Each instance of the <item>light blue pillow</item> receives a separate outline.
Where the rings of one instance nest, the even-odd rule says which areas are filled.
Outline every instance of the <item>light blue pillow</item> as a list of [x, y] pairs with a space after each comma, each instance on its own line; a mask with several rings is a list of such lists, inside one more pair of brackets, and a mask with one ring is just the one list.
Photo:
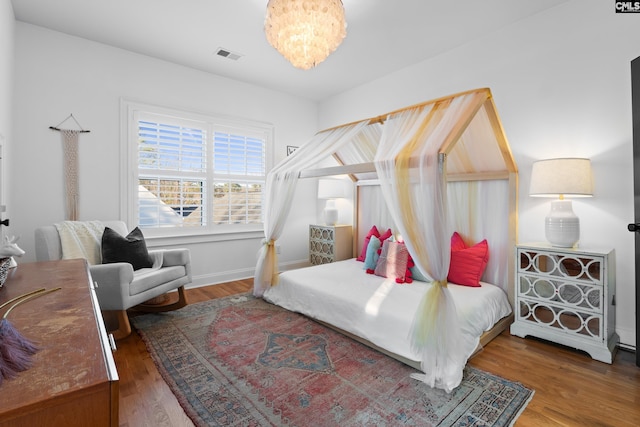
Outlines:
[[367, 249], [363, 268], [366, 270], [375, 270], [379, 256], [378, 251], [381, 247], [381, 243], [380, 239], [374, 236], [371, 236]]
[[415, 266], [410, 268], [410, 270], [412, 274], [412, 279], [424, 282], [430, 283], [432, 281], [428, 279], [420, 272], [420, 271], [417, 266]]

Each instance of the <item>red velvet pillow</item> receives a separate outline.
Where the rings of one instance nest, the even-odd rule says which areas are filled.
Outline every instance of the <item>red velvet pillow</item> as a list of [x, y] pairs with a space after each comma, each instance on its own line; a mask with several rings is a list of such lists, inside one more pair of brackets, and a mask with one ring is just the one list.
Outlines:
[[372, 236], [378, 237], [379, 239], [380, 235], [380, 234], [376, 226], [374, 225], [369, 231], [366, 237], [365, 237], [361, 253], [355, 260], [364, 262], [366, 258], [367, 247]]
[[473, 246], [469, 247], [465, 244], [461, 236], [455, 231], [451, 239], [451, 258], [449, 271], [447, 280], [452, 283], [472, 287], [480, 287], [480, 279], [483, 274], [489, 259], [489, 249], [486, 239]]
[[454, 232], [451, 238], [451, 251], [457, 251], [466, 249], [467, 247], [464, 241], [460, 235], [456, 232]]

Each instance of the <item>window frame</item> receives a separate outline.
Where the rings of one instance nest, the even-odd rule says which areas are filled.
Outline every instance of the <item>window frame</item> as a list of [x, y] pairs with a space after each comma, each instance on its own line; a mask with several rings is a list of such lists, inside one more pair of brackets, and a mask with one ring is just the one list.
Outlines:
[[[139, 177], [138, 158], [138, 115], [143, 114], [164, 116], [173, 118], [177, 121], [206, 123], [208, 133], [218, 129], [237, 129], [246, 130], [247, 134], [265, 136], [265, 186], [267, 173], [273, 168], [274, 145], [274, 127], [271, 123], [212, 114], [198, 113], [186, 110], [159, 106], [125, 99], [121, 99], [121, 217], [132, 227], [138, 223], [138, 181]], [[146, 238], [184, 238], [196, 242], [263, 237], [263, 222], [251, 224], [210, 224], [199, 227], [146, 227], [142, 229]], [[206, 161], [208, 169], [213, 163], [212, 151], [208, 152]], [[218, 176], [212, 171], [210, 177]], [[208, 187], [214, 182], [207, 182]]]

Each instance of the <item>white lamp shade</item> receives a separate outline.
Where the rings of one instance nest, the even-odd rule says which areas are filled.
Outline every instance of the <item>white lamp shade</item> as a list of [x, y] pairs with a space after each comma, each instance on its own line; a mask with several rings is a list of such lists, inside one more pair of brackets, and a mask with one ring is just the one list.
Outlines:
[[333, 179], [320, 179], [318, 182], [318, 199], [330, 199], [341, 198], [345, 197], [345, 189], [343, 180]]
[[537, 161], [533, 164], [529, 195], [536, 197], [559, 197], [563, 196], [578, 197], [588, 197], [592, 195], [593, 191], [592, 176], [590, 160], [582, 158], [560, 158]]

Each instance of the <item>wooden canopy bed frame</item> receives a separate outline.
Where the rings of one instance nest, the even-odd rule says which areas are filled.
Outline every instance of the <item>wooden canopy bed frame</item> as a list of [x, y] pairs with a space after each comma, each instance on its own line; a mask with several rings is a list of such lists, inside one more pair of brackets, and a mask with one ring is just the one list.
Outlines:
[[[386, 349], [376, 345], [365, 339], [335, 326], [327, 322], [315, 319], [318, 322], [352, 339], [378, 351], [415, 369], [420, 370], [421, 366], [420, 362], [401, 356]], [[475, 356], [485, 346], [504, 331], [508, 329], [514, 319], [514, 315], [512, 314], [501, 319], [489, 330], [484, 332], [480, 337], [479, 345], [478, 346], [471, 357]]]
[[[464, 105], [458, 109], [454, 121], [446, 122], [446, 114], [433, 126], [440, 126], [438, 145], [438, 157], [448, 196], [445, 201], [449, 211], [456, 214], [449, 220], [451, 229], [458, 231], [471, 243], [487, 239], [492, 253], [481, 281], [496, 285], [503, 290], [512, 308], [514, 299], [514, 249], [517, 239], [517, 169], [501, 124], [489, 88], [481, 88], [430, 101], [366, 120], [366, 126], [379, 126], [395, 114], [418, 108], [446, 107], [464, 99]], [[313, 140], [298, 149], [293, 155], [286, 159], [269, 174], [267, 185], [267, 201], [272, 190], [271, 197], [282, 197], [282, 189], [277, 188], [284, 176], [295, 174], [297, 178], [317, 178], [336, 175], [347, 175], [355, 185], [353, 249], [354, 256], [361, 253], [365, 235], [373, 224], [383, 229], [396, 227], [379, 205], [367, 208], [372, 193], [379, 184], [376, 162], [362, 154], [375, 151], [375, 147], [364, 148], [356, 154], [340, 145], [331, 155], [338, 165], [327, 167], [313, 167], [319, 163], [313, 145], [328, 142]], [[275, 213], [268, 208], [265, 223], [265, 239], [256, 269], [254, 294], [274, 302], [271, 290], [279, 288], [275, 244], [280, 232], [272, 217], [286, 218], [288, 210], [284, 209]], [[326, 319], [320, 319], [302, 309], [295, 309], [361, 342], [419, 370], [425, 371], [423, 362], [417, 362], [336, 325]], [[513, 313], [499, 319], [480, 336], [478, 349], [485, 345], [507, 328], [513, 322]], [[451, 385], [438, 385], [437, 380], [435, 386], [451, 391]], [[339, 127], [320, 132], [316, 136], [332, 130], [343, 128]], [[301, 156], [299, 164], [295, 162], [294, 156]], [[281, 199], [285, 208], [288, 201]], [[413, 165], [415, 157], [408, 160]]]

